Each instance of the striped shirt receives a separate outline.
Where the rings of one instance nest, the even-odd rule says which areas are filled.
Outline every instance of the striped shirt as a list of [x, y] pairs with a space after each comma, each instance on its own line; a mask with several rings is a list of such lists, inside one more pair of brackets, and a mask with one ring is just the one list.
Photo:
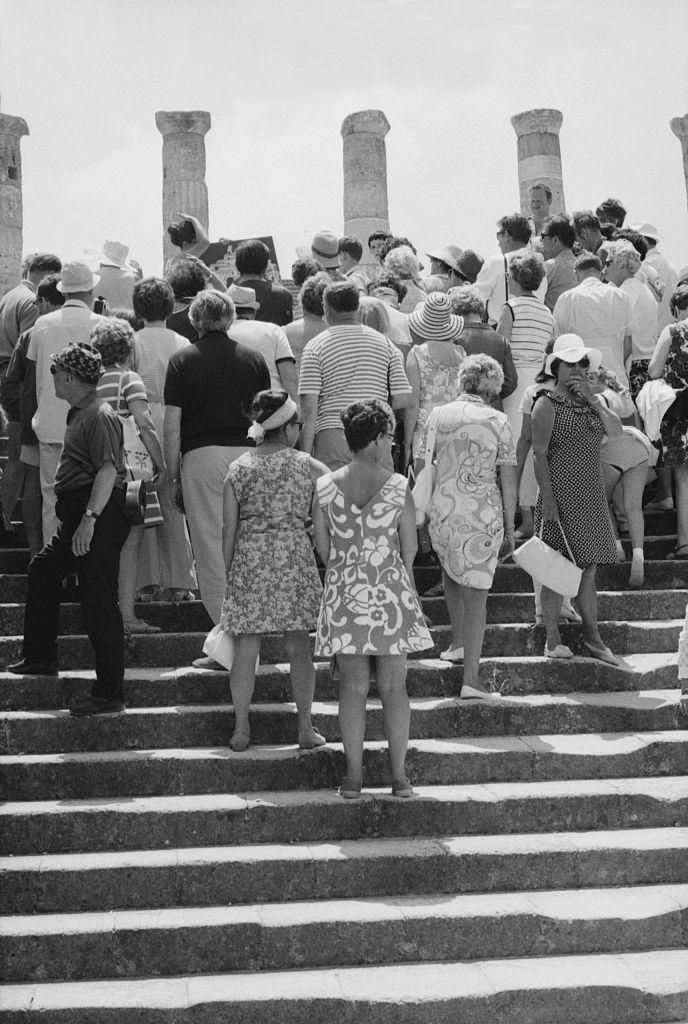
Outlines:
[[186, 338], [168, 328], [146, 327], [136, 333], [134, 365], [144, 384], [150, 403], [163, 403], [164, 387], [169, 360], [173, 354], [192, 343]]
[[[118, 367], [113, 367], [106, 370], [99, 381], [96, 390], [97, 398], [107, 400], [118, 415], [125, 416], [130, 414], [129, 403], [136, 400], [148, 401], [145, 386], [139, 375], [135, 372], [130, 370], [123, 370]], [[122, 379], [120, 391], [120, 377]]]
[[304, 395], [318, 395], [318, 401], [315, 432], [327, 429], [342, 429], [341, 412], [353, 402], [374, 399], [389, 401], [390, 397], [412, 393], [405, 373], [400, 352], [386, 337], [373, 329], [359, 324], [346, 324], [329, 327], [307, 343], [303, 351], [300, 371], [299, 394]]
[[508, 304], [514, 318], [510, 339], [511, 348], [515, 366], [541, 365], [544, 357], [546, 348], [554, 336], [554, 317], [542, 301], [533, 296], [511, 297]]

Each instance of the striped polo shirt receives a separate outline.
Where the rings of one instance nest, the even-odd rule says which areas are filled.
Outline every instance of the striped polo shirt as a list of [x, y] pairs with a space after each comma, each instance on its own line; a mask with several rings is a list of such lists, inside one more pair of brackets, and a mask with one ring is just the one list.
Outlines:
[[386, 401], [393, 397], [411, 392], [399, 350], [383, 335], [371, 328], [358, 324], [344, 324], [329, 327], [308, 342], [303, 351], [300, 370], [299, 394], [304, 395], [318, 395], [315, 433], [327, 429], [343, 429], [340, 414], [351, 402], [375, 399]]
[[510, 297], [509, 303], [514, 319], [510, 340], [511, 349], [515, 365], [541, 365], [546, 349], [554, 334], [554, 319], [552, 314], [542, 301], [533, 296]]
[[104, 373], [99, 380], [96, 390], [96, 394], [99, 399], [107, 401], [119, 415], [126, 416], [130, 413], [129, 402], [136, 400], [147, 401], [146, 389], [140, 376], [132, 370], [123, 370], [118, 367], [109, 367]]

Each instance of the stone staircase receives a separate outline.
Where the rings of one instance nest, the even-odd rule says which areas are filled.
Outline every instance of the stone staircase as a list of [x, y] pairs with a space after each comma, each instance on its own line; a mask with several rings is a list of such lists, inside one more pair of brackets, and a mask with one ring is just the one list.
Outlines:
[[[533, 626], [530, 579], [513, 565], [500, 567], [490, 599], [482, 672], [504, 695], [500, 703], [456, 703], [462, 671], [436, 658], [450, 642], [444, 601], [424, 598], [436, 645], [431, 656], [409, 660], [408, 685], [412, 708], [409, 772], [418, 797], [404, 802], [390, 796], [380, 704], [373, 692], [369, 704], [363, 799], [345, 803], [335, 791], [345, 769], [337, 718], [337, 691], [324, 664], [318, 667], [314, 722], [329, 740], [327, 747], [299, 753], [282, 640], [266, 639], [251, 717], [255, 745], [241, 755], [228, 750], [233, 720], [226, 674], [184, 668], [198, 655], [208, 622], [201, 604], [147, 605], [140, 612], [165, 632], [136, 638], [128, 645], [127, 712], [111, 719], [73, 720], [65, 706], [89, 690], [91, 657], [77, 604], [63, 606], [59, 678], [19, 678], [0, 670], [0, 855], [0, 1024], [260, 1024], [340, 1021], [344, 1024], [662, 1024], [688, 1020], [688, 720], [681, 716], [675, 654], [688, 594], [688, 563], [663, 560], [673, 543], [671, 516], [652, 518], [644, 592], [627, 591], [628, 564], [600, 571], [602, 635], [627, 661], [625, 672], [585, 658], [559, 664], [543, 659], [544, 631]], [[27, 553], [0, 551], [0, 667], [19, 657]], [[437, 569], [416, 570], [421, 594], [437, 581]], [[581, 652], [579, 627], [565, 627], [563, 640]]]

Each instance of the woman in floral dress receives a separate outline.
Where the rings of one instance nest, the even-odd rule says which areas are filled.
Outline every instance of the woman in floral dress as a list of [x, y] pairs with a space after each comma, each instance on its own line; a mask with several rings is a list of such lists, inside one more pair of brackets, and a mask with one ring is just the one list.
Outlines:
[[376, 400], [353, 403], [341, 414], [347, 443], [352, 453], [352, 463], [318, 480], [313, 519], [317, 551], [327, 567], [322, 603], [317, 627], [316, 656], [336, 657], [341, 679], [339, 717], [348, 773], [339, 791], [344, 798], [359, 797], [362, 785], [362, 763], [366, 705], [372, 667], [375, 671], [377, 688], [383, 707], [393, 794], [401, 798], [413, 795], [404, 767], [409, 733], [410, 710], [405, 682], [407, 654], [433, 647], [413, 583], [413, 561], [416, 551], [415, 510], [405, 477], [393, 471], [392, 450], [395, 424], [392, 411], [386, 403]]
[[228, 581], [219, 625], [235, 640], [235, 654], [229, 677], [235, 715], [235, 729], [229, 744], [234, 751], [243, 751], [250, 745], [249, 709], [255, 682], [255, 672], [263, 633], [284, 633], [291, 671], [291, 683], [298, 714], [298, 744], [303, 749], [322, 745], [326, 740], [313, 729], [310, 715], [316, 677], [307, 635], [316, 625], [322, 589], [306, 526], [311, 511], [315, 482], [328, 469], [307, 454], [294, 451], [301, 427], [297, 405], [284, 391], [262, 391], [256, 396], [250, 413], [254, 423], [248, 432], [258, 445], [231, 463], [224, 490], [224, 553]]
[[430, 537], [442, 564], [444, 588], [453, 634], [451, 647], [440, 656], [445, 660], [464, 663], [461, 697], [483, 699], [495, 696], [479, 683], [479, 665], [485, 629], [487, 594], [491, 587], [503, 539], [506, 551], [512, 550], [517, 487], [516, 457], [514, 443], [507, 417], [489, 404], [503, 387], [503, 372], [497, 361], [486, 355], [474, 355], [464, 359], [459, 372], [460, 396], [436, 412], [438, 427], [435, 449], [437, 458], [435, 483], [428, 512]]

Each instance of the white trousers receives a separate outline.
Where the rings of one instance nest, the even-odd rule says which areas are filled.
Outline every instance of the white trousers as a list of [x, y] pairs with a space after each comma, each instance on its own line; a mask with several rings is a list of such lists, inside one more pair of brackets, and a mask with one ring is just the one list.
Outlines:
[[43, 541], [44, 545], [50, 541], [58, 528], [58, 521], [55, 511], [56, 499], [54, 489], [54, 484], [56, 472], [62, 447], [61, 443], [51, 443], [39, 442], [39, 470], [42, 499], [42, 521]]

